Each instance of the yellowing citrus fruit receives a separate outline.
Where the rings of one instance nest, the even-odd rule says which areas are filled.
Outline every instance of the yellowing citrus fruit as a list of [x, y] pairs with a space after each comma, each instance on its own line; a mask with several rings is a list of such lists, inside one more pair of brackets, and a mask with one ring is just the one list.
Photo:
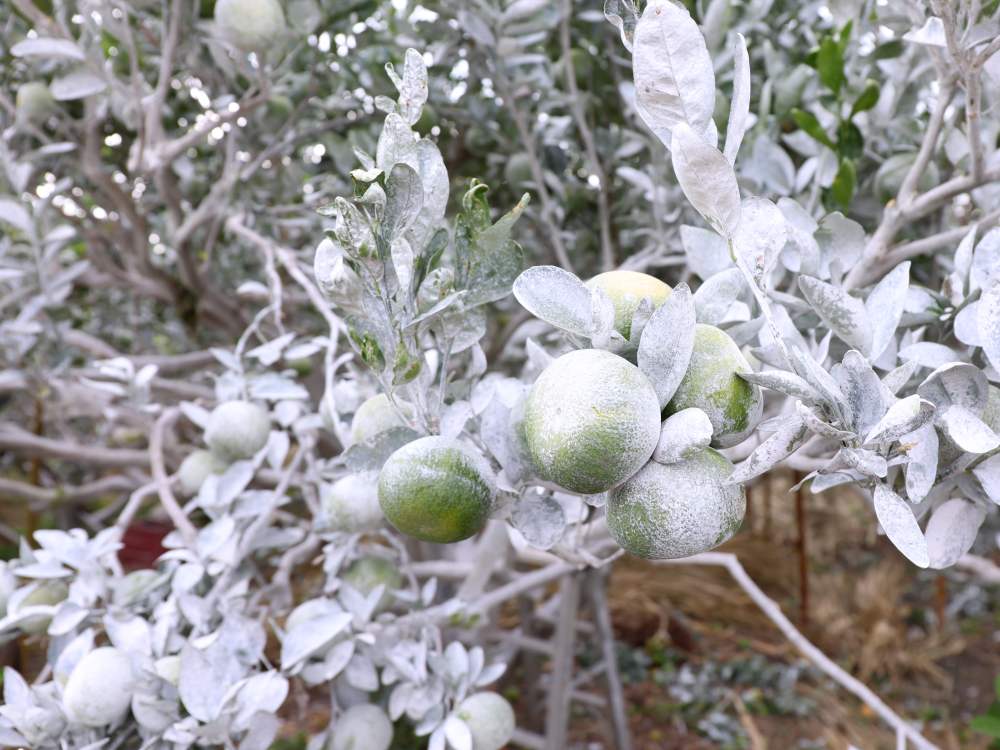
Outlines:
[[388, 750], [393, 740], [393, 726], [385, 710], [375, 704], [362, 704], [351, 707], [335, 720], [329, 750]]
[[516, 726], [514, 712], [509, 702], [496, 692], [479, 692], [465, 699], [460, 705], [457, 712], [458, 717], [466, 723], [472, 736], [474, 750], [499, 750], [511, 740]]
[[589, 288], [599, 287], [610, 299], [615, 309], [615, 328], [626, 340], [630, 339], [632, 319], [642, 300], [648, 298], [652, 303], [654, 309], [662, 304], [671, 292], [670, 287], [659, 279], [645, 273], [623, 270], [617, 270], [599, 274], [586, 282]]
[[381, 524], [384, 517], [379, 503], [377, 485], [377, 476], [373, 471], [343, 477], [332, 484], [323, 484], [320, 488], [320, 507], [323, 515], [322, 522], [331, 529], [352, 533], [357, 533], [376, 530]]
[[197, 493], [204, 482], [211, 474], [221, 474], [227, 468], [228, 464], [208, 450], [198, 450], [192, 452], [183, 460], [178, 470], [177, 476], [181, 491], [186, 497]]
[[278, 41], [286, 29], [284, 13], [281, 4], [276, 0], [217, 0], [214, 11], [214, 19], [223, 37], [235, 46], [244, 51], [263, 51]]
[[658, 399], [651, 383], [635, 365], [608, 351], [590, 349], [571, 352], [558, 358], [543, 371], [530, 390], [525, 404], [522, 430], [530, 459], [539, 477], [578, 494], [595, 494], [609, 490], [639, 470], [650, 457], [658, 441], [660, 429], [660, 412]]
[[206, 443], [217, 458], [226, 463], [253, 457], [267, 442], [270, 432], [270, 417], [267, 411], [256, 404], [246, 401], [229, 401], [221, 404], [214, 409], [209, 418], [204, 437]]
[[352, 419], [351, 428], [352, 440], [356, 443], [364, 442], [380, 433], [395, 427], [405, 426], [406, 423], [401, 415], [400, 410], [408, 417], [413, 416], [413, 406], [405, 402], [397, 402], [399, 408], [393, 405], [386, 394], [379, 394], [364, 401], [357, 409]]
[[496, 489], [490, 468], [483, 458], [458, 441], [431, 435], [414, 441], [394, 452], [386, 462], [379, 476], [378, 489], [380, 505], [385, 516], [394, 527], [403, 533], [428, 542], [451, 543], [471, 537], [484, 527], [492, 509]]
[[56, 104], [54, 97], [46, 84], [36, 81], [23, 84], [18, 88], [15, 101], [17, 118], [25, 122], [38, 123], [43, 121], [54, 111]]
[[634, 555], [649, 559], [671, 559], [685, 557], [712, 549], [730, 538], [739, 528], [745, 513], [745, 492], [742, 485], [725, 483], [734, 467], [726, 458], [710, 447], [679, 462], [665, 465], [652, 461], [624, 484], [611, 492], [607, 505], [607, 525], [612, 537], [624, 549]]
[[694, 346], [687, 371], [666, 409], [668, 415], [692, 407], [700, 409], [709, 417], [713, 428], [712, 446], [729, 447], [738, 444], [751, 432], [761, 417], [763, 402], [761, 390], [738, 377], [737, 373], [751, 371], [749, 364], [733, 340], [723, 331], [713, 326], [698, 323], [695, 332]]
[[102, 647], [91, 651], [78, 662], [69, 676], [63, 695], [63, 701], [67, 715], [72, 722], [90, 727], [100, 727], [117, 722], [124, 717], [129, 709], [136, 682], [131, 660], [125, 652], [113, 647]]

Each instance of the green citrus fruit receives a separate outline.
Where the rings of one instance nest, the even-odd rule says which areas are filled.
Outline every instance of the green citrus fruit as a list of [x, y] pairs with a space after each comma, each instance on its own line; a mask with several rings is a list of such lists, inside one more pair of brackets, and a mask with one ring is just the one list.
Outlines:
[[379, 502], [377, 486], [377, 476], [372, 472], [344, 476], [332, 484], [322, 484], [320, 488], [320, 505], [323, 516], [323, 523], [333, 529], [350, 533], [357, 533], [376, 530], [381, 524], [384, 518]]
[[227, 468], [228, 464], [216, 456], [211, 451], [198, 449], [194, 451], [183, 460], [178, 470], [177, 476], [180, 488], [185, 496], [195, 495], [210, 474], [221, 474]]
[[379, 476], [378, 489], [380, 505], [388, 521], [401, 532], [425, 541], [440, 543], [452, 543], [471, 537], [483, 528], [491, 512], [496, 490], [490, 467], [482, 457], [457, 441], [436, 436], [430, 436], [413, 441], [394, 452], [386, 462]]
[[515, 189], [523, 188], [527, 184], [533, 181], [533, 175], [531, 165], [531, 159], [527, 153], [515, 153], [509, 157], [506, 161], [504, 169], [504, 175], [507, 182]]
[[399, 589], [403, 582], [403, 578], [396, 565], [385, 558], [374, 556], [365, 556], [352, 563], [342, 575], [341, 579], [366, 596], [380, 585], [384, 584], [385, 588], [375, 612], [386, 610], [393, 598], [392, 591]]
[[227, 464], [237, 460], [252, 458], [267, 442], [270, 432], [270, 416], [266, 410], [253, 403], [245, 401], [229, 401], [221, 404], [214, 409], [209, 418], [204, 437], [206, 443], [217, 458]]
[[523, 433], [530, 460], [541, 478], [578, 494], [594, 494], [606, 491], [624, 481], [642, 467], [650, 457], [658, 441], [660, 429], [660, 412], [658, 399], [651, 383], [635, 365], [608, 351], [589, 349], [571, 352], [558, 358], [543, 371], [530, 390], [524, 408]]
[[214, 10], [214, 18], [220, 32], [225, 39], [238, 48], [245, 51], [263, 51], [277, 42], [286, 30], [284, 12], [278, 0], [217, 0]]
[[23, 84], [18, 88], [16, 96], [16, 117], [24, 122], [37, 123], [43, 122], [52, 113], [56, 106], [55, 100], [50, 90], [46, 84], [37, 81]]
[[513, 735], [516, 724], [513, 709], [507, 700], [495, 692], [479, 692], [465, 699], [460, 705], [457, 712], [458, 717], [464, 721], [472, 734], [472, 750], [499, 750], [509, 743]]
[[406, 426], [406, 422], [400, 412], [408, 417], [412, 417], [414, 413], [412, 405], [401, 401], [397, 401], [397, 407], [393, 405], [386, 394], [381, 393], [364, 401], [358, 408], [353, 417], [351, 425], [351, 434], [353, 442], [358, 443], [364, 442], [378, 434], [395, 427]]
[[739, 528], [745, 513], [745, 492], [742, 485], [725, 483], [733, 469], [733, 465], [715, 450], [709, 448], [679, 462], [665, 465], [652, 461], [624, 484], [611, 492], [607, 506], [607, 524], [611, 535], [620, 546], [631, 554], [648, 559], [672, 559], [685, 557], [709, 550], [728, 540]]
[[694, 345], [689, 366], [666, 410], [667, 415], [692, 407], [701, 409], [709, 418], [713, 427], [712, 446], [729, 447], [742, 441], [754, 428], [761, 417], [763, 401], [760, 389], [739, 378], [736, 373], [749, 372], [751, 368], [736, 344], [725, 332], [713, 326], [698, 323], [695, 332]]
[[586, 283], [589, 288], [599, 287], [610, 298], [615, 310], [615, 328], [626, 340], [630, 339], [632, 319], [643, 298], [651, 299], [654, 309], [665, 301], [671, 292], [670, 287], [659, 279], [645, 273], [623, 270], [616, 270], [597, 275]]
[[393, 725], [384, 709], [374, 704], [363, 704], [352, 706], [334, 721], [329, 750], [388, 750], [393, 740]]
[[63, 695], [63, 701], [67, 715], [72, 722], [90, 727], [102, 727], [116, 722], [123, 718], [129, 709], [136, 682], [131, 660], [125, 652], [113, 647], [102, 647], [91, 651], [78, 662], [69, 676]]

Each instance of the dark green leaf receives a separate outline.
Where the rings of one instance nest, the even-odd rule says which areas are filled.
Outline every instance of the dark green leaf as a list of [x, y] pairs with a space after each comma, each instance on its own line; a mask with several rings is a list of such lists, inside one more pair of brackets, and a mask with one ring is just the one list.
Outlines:
[[863, 90], [854, 103], [851, 114], [852, 118], [855, 114], [869, 110], [875, 106], [878, 100], [880, 90], [878, 84], [872, 80], [868, 80]]
[[791, 111], [791, 115], [798, 127], [822, 144], [827, 146], [832, 149], [836, 148], [834, 143], [823, 129], [818, 120], [813, 114], [796, 108]]
[[854, 123], [848, 120], [844, 120], [839, 126], [837, 136], [838, 140], [837, 145], [837, 150], [840, 156], [845, 158], [852, 159], [859, 157], [863, 150], [864, 141], [862, 133]]
[[853, 161], [842, 157], [838, 171], [830, 188], [828, 194], [835, 205], [846, 211], [853, 197], [856, 184], [856, 172]]
[[839, 37], [839, 45], [841, 53], [845, 52], [850, 39], [851, 34], [853, 27], [853, 21], [848, 21], [841, 30]]
[[873, 55], [876, 60], [890, 59], [898, 57], [902, 55], [905, 49], [904, 42], [900, 39], [894, 39], [878, 46], [874, 51]]
[[833, 93], [838, 94], [844, 81], [844, 61], [843, 50], [840, 44], [831, 37], [825, 37], [821, 43], [817, 53], [816, 66], [821, 80]]
[[1000, 738], [1000, 717], [988, 715], [980, 715], [972, 719], [969, 725], [972, 730], [994, 738]]

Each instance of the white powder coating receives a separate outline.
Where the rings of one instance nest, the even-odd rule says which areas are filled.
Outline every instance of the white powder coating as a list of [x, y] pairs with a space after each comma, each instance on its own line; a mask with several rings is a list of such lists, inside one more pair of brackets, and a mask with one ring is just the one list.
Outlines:
[[114, 723], [123, 718], [129, 709], [136, 682], [131, 660], [125, 652], [113, 647], [102, 647], [91, 651], [80, 660], [70, 675], [63, 694], [63, 701], [66, 713], [71, 722], [90, 727], [100, 727]]
[[320, 507], [323, 515], [320, 521], [329, 528], [350, 533], [357, 533], [375, 530], [381, 526], [384, 516], [379, 503], [377, 484], [377, 474], [372, 471], [346, 476], [331, 484], [324, 483], [320, 487]]
[[393, 740], [393, 726], [386, 712], [379, 706], [372, 704], [362, 704], [351, 707], [335, 721], [332, 737], [329, 746], [329, 750], [388, 750]]
[[23, 84], [19, 87], [16, 96], [16, 117], [23, 122], [40, 123], [55, 109], [56, 102], [48, 86], [41, 82], [34, 81]]
[[267, 442], [271, 427], [269, 414], [265, 409], [253, 403], [245, 401], [228, 401], [217, 406], [210, 415], [204, 436], [206, 443], [216, 457], [226, 462], [252, 458]]
[[[351, 436], [354, 443], [364, 442], [384, 431], [406, 424], [400, 414], [390, 401], [386, 394], [379, 394], [368, 399], [359, 406], [352, 419], [351, 428]], [[399, 406], [405, 415], [413, 415], [413, 406], [405, 402], [399, 402]]]
[[667, 418], [661, 425], [660, 438], [652, 457], [655, 461], [665, 464], [675, 463], [708, 447], [712, 438], [713, 426], [707, 415], [700, 409], [692, 407], [680, 411]]
[[628, 479], [648, 461], [659, 439], [660, 411], [657, 395], [649, 380], [638, 368], [622, 358], [607, 351], [590, 349], [571, 352], [558, 358], [546, 368], [530, 390], [525, 406], [524, 433], [531, 460], [540, 477], [578, 494], [595, 494], [606, 491]]
[[220, 32], [224, 38], [235, 46], [245, 51], [262, 51], [277, 42], [286, 29], [284, 13], [278, 0], [218, 0], [215, 5], [214, 18]]
[[742, 485], [725, 483], [734, 466], [724, 457], [710, 447], [680, 462], [666, 465], [652, 461], [626, 483], [611, 492], [607, 507], [607, 523], [611, 535], [622, 548], [634, 555], [649, 559], [673, 559], [686, 557], [712, 549], [729, 539], [739, 528], [746, 510], [745, 491]]
[[227, 463], [208, 451], [199, 449], [194, 451], [183, 460], [178, 470], [177, 476], [181, 491], [186, 496], [196, 494], [209, 475], [222, 473], [227, 467]]
[[457, 716], [468, 725], [473, 741], [473, 750], [499, 750], [511, 740], [516, 726], [513, 709], [507, 700], [495, 692], [479, 692], [465, 699], [459, 707]]

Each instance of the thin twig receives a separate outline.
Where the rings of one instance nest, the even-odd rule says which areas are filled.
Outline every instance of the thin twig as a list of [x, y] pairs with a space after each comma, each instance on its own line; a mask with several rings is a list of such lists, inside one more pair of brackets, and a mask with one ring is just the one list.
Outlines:
[[175, 407], [165, 410], [156, 421], [151, 434], [149, 448], [150, 463], [160, 502], [189, 547], [193, 547], [197, 538], [197, 531], [180, 506], [173, 494], [164, 464], [163, 452], [165, 433], [178, 417], [181, 412]]

